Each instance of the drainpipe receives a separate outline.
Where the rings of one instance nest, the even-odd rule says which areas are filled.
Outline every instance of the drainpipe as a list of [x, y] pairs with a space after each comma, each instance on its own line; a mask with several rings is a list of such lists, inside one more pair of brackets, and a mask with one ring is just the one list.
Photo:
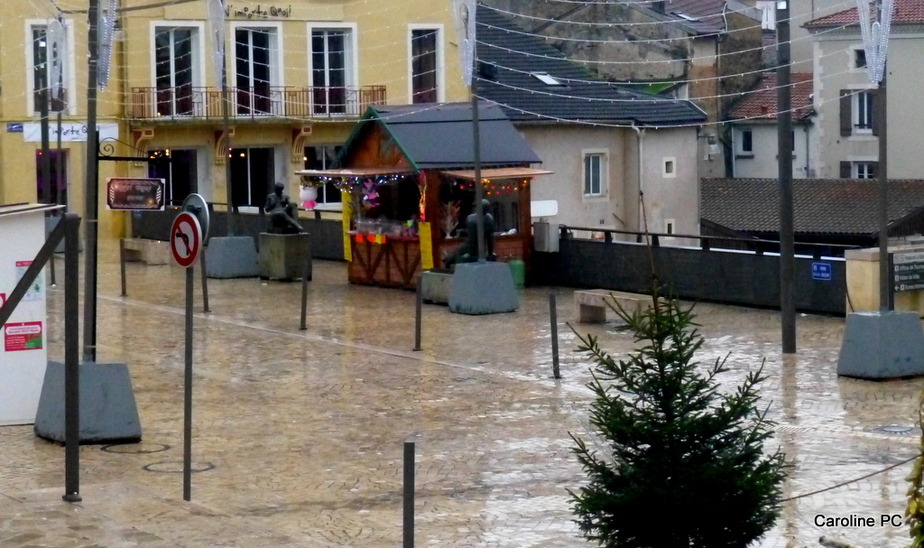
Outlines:
[[736, 128], [733, 124], [729, 131], [730, 137], [730, 145], [729, 150], [731, 158], [731, 177], [735, 179], [738, 175], [737, 172], [736, 151], [737, 153], [736, 142]]
[[644, 135], [645, 131], [634, 124], [630, 127], [636, 132], [638, 141], [638, 200], [639, 207], [637, 217], [637, 232], [644, 232], [644, 228], [643, 224], [644, 214], [642, 210], [644, 206], [643, 197], [643, 170], [644, 148]]
[[805, 147], [806, 145], [805, 154], [805, 178], [810, 178], [810, 148], [809, 129], [809, 125], [807, 124], [802, 126], [803, 131], [805, 136]]

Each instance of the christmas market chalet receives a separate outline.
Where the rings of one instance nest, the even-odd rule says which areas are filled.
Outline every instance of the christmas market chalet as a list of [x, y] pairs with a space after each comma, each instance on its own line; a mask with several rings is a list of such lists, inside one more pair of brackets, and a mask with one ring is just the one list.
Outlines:
[[[422, 270], [444, 267], [443, 259], [465, 240], [466, 217], [474, 211], [475, 182], [472, 111], [470, 103], [370, 106], [335, 160], [333, 169], [297, 171], [303, 188], [333, 183], [341, 190], [344, 234], [344, 256], [349, 263], [348, 274], [351, 283], [413, 289]], [[494, 256], [497, 261], [521, 260], [528, 271], [532, 244], [530, 200], [530, 182], [534, 176], [551, 173], [530, 166], [541, 162], [497, 105], [480, 104], [479, 109], [481, 183], [494, 220]]]

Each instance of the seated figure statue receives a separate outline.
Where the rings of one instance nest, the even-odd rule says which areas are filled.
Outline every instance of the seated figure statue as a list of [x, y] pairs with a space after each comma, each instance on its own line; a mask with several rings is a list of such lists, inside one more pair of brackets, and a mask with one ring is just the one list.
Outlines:
[[[444, 266], [449, 269], [458, 263], [478, 261], [477, 214], [473, 213], [466, 217], [466, 230], [467, 236], [466, 241], [458, 246], [454, 251], [443, 258]], [[489, 213], [490, 209], [490, 203], [486, 198], [481, 201], [486, 259], [492, 261], [496, 259], [493, 251], [495, 224], [493, 216]]]
[[267, 232], [277, 234], [294, 234], [301, 233], [303, 230], [296, 219], [297, 213], [296, 205], [290, 201], [289, 196], [283, 192], [285, 185], [281, 182], [277, 182], [274, 187], [274, 191], [267, 196], [266, 202], [264, 208], [264, 212], [270, 215], [270, 226]]

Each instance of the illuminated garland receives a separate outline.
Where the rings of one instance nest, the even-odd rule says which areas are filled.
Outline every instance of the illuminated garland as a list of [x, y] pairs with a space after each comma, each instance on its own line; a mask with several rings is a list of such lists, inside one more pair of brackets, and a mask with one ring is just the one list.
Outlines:
[[[502, 183], [487, 179], [483, 179], [482, 183], [486, 196], [506, 196], [527, 188], [530, 179], [523, 179], [518, 183], [513, 181]], [[474, 190], [474, 181], [465, 181], [463, 182], [456, 182], [455, 185], [459, 190]]]

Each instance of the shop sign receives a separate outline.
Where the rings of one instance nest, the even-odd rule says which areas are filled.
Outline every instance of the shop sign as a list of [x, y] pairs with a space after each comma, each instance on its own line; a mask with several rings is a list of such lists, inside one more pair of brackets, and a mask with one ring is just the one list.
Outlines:
[[[62, 142], [84, 142], [87, 140], [88, 128], [85, 123], [62, 123], [60, 130], [60, 137]], [[119, 135], [118, 124], [114, 123], [102, 123], [97, 125], [98, 136], [100, 141], [109, 140], [117, 140]], [[22, 133], [25, 142], [41, 142], [41, 123], [24, 123]], [[57, 141], [59, 133], [57, 124], [49, 124], [49, 139], [52, 143]]]
[[165, 210], [164, 189], [165, 184], [164, 179], [136, 178], [109, 178], [107, 182], [107, 209], [114, 210]]
[[228, 17], [250, 19], [285, 18], [291, 17], [292, 9], [291, 5], [287, 6], [261, 5], [240, 7], [232, 4], [228, 4], [225, 9], [225, 16]]
[[31, 322], [9, 323], [4, 326], [4, 349], [8, 352], [14, 351], [39, 350], [43, 348], [42, 331], [42, 321]]

